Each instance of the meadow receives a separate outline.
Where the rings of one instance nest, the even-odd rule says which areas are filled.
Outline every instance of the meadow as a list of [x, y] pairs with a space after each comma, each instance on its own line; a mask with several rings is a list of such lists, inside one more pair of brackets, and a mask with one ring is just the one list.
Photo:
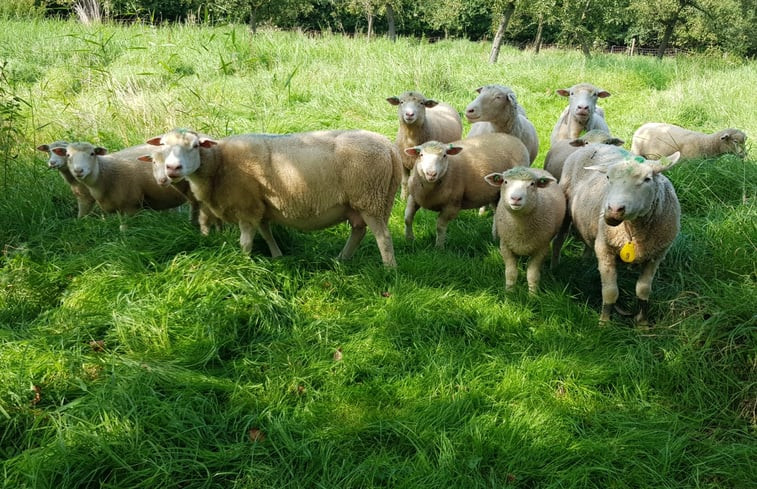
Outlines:
[[[363, 128], [395, 138], [398, 114], [384, 99], [413, 88], [464, 111], [479, 86], [496, 82], [513, 88], [536, 128], [542, 145], [535, 166], [542, 166], [552, 127], [567, 102], [554, 91], [587, 80], [613, 94], [602, 102], [610, 129], [629, 144], [634, 130], [646, 121], [666, 121], [707, 133], [733, 126], [757, 137], [757, 61], [693, 56], [657, 59], [548, 49], [537, 54], [504, 46], [497, 64], [488, 64], [489, 44], [461, 40], [371, 39], [262, 30], [253, 36], [244, 26], [84, 26], [70, 21], [0, 22], [0, 186], [0, 460], [2, 489], [119, 488], [629, 488], [745, 488], [757, 486], [757, 161], [753, 152], [744, 160], [731, 156], [687, 161], [668, 172], [682, 204], [682, 230], [652, 284], [651, 328], [641, 330], [620, 315], [604, 328], [597, 325], [601, 296], [595, 260], [582, 256], [582, 245], [570, 240], [556, 271], [544, 270], [539, 296], [529, 297], [522, 269], [517, 289], [505, 295], [503, 263], [490, 233], [491, 217], [467, 211], [449, 225], [446, 250], [434, 249], [435, 213], [419, 211], [413, 244], [403, 239], [403, 203], [398, 194], [390, 223], [399, 267], [384, 268], [370, 232], [350, 262], [335, 260], [349, 233], [346, 224], [310, 234], [280, 227], [273, 230], [285, 256], [273, 261], [259, 236], [250, 258], [241, 253], [234, 225], [204, 237], [188, 221], [188, 212], [142, 212], [130, 218], [98, 214], [77, 220], [74, 196], [36, 147], [59, 139], [89, 141], [115, 151], [180, 126], [219, 136], [248, 132], [286, 133], [322, 129]], [[631, 309], [637, 271], [624, 266], [620, 273], [621, 302]]]

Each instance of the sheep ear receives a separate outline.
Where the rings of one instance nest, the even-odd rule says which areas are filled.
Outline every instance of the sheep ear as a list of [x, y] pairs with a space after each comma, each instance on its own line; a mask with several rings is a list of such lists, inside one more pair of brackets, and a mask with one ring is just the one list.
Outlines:
[[422, 104], [423, 105], [427, 108], [432, 108], [439, 104], [438, 103], [438, 102], [434, 100], [430, 99], [426, 99]]
[[39, 151], [45, 152], [49, 152], [50, 150], [50, 149], [49, 145], [44, 144], [39, 146], [36, 149]]
[[496, 187], [501, 187], [504, 182], [504, 178], [502, 173], [492, 173], [485, 176], [484, 179], [489, 185]]
[[475, 89], [476, 92], [480, 94], [484, 87], [483, 86], [481, 87], [477, 87], [479, 88]]
[[581, 147], [585, 146], [589, 143], [583, 139], [579, 138], [575, 138], [577, 139], [570, 140], [569, 143], [572, 146], [577, 147]]
[[390, 97], [389, 96], [386, 100], [392, 105], [396, 106], [400, 104], [400, 101], [398, 97], [394, 96]]
[[513, 93], [509, 93], [508, 92], [507, 97], [511, 104], [517, 106], [517, 99], [515, 94]]
[[149, 162], [149, 163], [153, 162], [153, 159], [151, 155], [145, 155], [137, 157], [137, 160], [145, 162]]
[[625, 141], [621, 139], [617, 138], [610, 138], [604, 143], [607, 144], [618, 146], [623, 146], [625, 143]]
[[720, 139], [725, 141], [730, 139], [731, 138], [730, 134], [723, 134], [720, 138]]
[[58, 148], [52, 148], [50, 151], [59, 156], [64, 157], [66, 156], [66, 149], [61, 147], [56, 147]]
[[420, 156], [421, 152], [421, 148], [420, 146], [416, 146], [414, 147], [406, 148], [404, 151], [407, 155], [412, 156]]
[[99, 156], [103, 156], [103, 155], [107, 154], [107, 149], [103, 147], [95, 147], [94, 149], [94, 153]]
[[456, 155], [460, 153], [463, 149], [463, 147], [459, 146], [454, 146], [450, 144], [448, 148], [444, 152], [448, 155]]
[[600, 90], [597, 94], [599, 98], [605, 98], [610, 96], [611, 94], [608, 92], [604, 90]]
[[584, 169], [589, 170], [593, 170], [597, 171], [601, 173], [607, 173], [608, 169], [608, 165], [594, 165], [590, 166], [584, 167]]
[[162, 136], [156, 136], [158, 137], [154, 137], [146, 141], [146, 144], [154, 145], [156, 146], [160, 146], [161, 144]]
[[540, 177], [536, 180], [536, 184], [538, 188], [544, 188], [548, 186], [552, 182], [557, 182], [557, 180], [553, 177], [545, 176], [541, 176], [543, 177]]
[[675, 166], [681, 161], [680, 152], [676, 152], [671, 155], [667, 156], [663, 156], [660, 160], [648, 162], [652, 167], [655, 174], [660, 173], [666, 171]]
[[199, 145], [204, 148], [209, 148], [216, 145], [218, 143], [217, 142], [211, 139], [205, 138], [201, 138], [199, 142]]
[[569, 90], [565, 89], [557, 89], [556, 92], [557, 94], [562, 96], [565, 97], [569, 97], [570, 95], [570, 94]]

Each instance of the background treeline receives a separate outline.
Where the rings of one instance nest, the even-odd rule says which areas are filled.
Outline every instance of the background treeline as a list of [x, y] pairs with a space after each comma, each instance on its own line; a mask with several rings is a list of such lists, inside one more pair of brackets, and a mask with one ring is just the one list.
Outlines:
[[543, 44], [555, 44], [565, 47], [579, 47], [586, 53], [616, 45], [637, 45], [657, 48], [660, 56], [669, 48], [697, 51], [714, 51], [749, 57], [757, 56], [757, 2], [750, 0], [560, 0], [176, 0], [168, 2], [161, 0], [4, 0], [0, 6], [0, 18], [39, 16], [83, 16], [88, 20], [141, 21], [155, 23], [169, 21], [223, 22], [245, 22], [255, 29], [262, 25], [309, 31], [328, 31], [351, 34], [425, 37], [430, 38], [453, 37], [474, 40], [502, 39], [505, 43], [538, 48]]

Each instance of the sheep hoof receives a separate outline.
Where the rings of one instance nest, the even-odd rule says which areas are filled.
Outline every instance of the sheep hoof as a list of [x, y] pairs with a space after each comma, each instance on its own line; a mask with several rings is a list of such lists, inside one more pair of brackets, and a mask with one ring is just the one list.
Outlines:
[[611, 313], [615, 306], [614, 302], [613, 304], [602, 304], [602, 311], [599, 320], [599, 326], [604, 327], [610, 321]]

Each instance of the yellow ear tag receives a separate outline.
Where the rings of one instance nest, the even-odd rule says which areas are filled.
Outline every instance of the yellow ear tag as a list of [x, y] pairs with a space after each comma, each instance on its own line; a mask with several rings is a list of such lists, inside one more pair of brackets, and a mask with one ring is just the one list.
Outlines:
[[619, 253], [620, 259], [627, 263], [632, 263], [635, 259], [635, 246], [633, 242], [629, 241], [622, 247]]

